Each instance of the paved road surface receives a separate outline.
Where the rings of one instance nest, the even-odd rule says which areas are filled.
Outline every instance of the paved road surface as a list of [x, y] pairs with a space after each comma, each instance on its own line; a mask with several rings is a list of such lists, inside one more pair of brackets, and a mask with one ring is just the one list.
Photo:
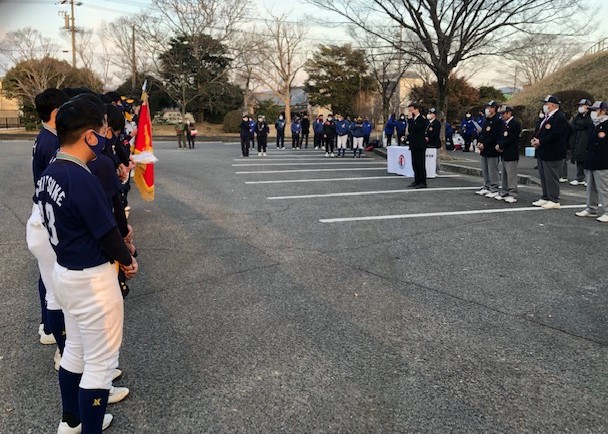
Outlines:
[[[520, 203], [510, 206], [473, 195], [478, 179], [460, 176], [430, 180], [430, 190], [402, 192], [409, 180], [386, 175], [382, 158], [371, 156], [361, 161], [324, 159], [314, 151], [271, 150], [268, 158], [241, 161], [238, 145], [203, 144], [194, 150], [176, 150], [171, 143], [157, 143], [157, 200], [143, 204], [133, 192], [131, 222], [135, 228], [141, 271], [126, 302], [125, 339], [120, 363], [126, 372], [121, 383], [132, 390], [126, 401], [110, 408], [116, 419], [108, 433], [291, 432], [398, 432], [402, 433], [481, 432], [608, 433], [608, 275], [606, 271], [607, 226], [573, 217], [582, 199], [575, 189], [561, 204], [575, 207], [553, 211], [527, 209], [539, 194], [536, 186], [522, 188]], [[31, 208], [30, 142], [0, 142], [0, 268], [0, 433], [51, 433], [60, 419], [59, 391], [52, 363], [53, 349], [37, 344], [36, 266], [25, 245], [25, 224]]]

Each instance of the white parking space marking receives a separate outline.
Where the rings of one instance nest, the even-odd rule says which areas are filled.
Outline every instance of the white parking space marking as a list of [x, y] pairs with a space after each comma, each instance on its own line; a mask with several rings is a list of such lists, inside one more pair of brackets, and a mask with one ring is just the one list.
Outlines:
[[[554, 210], [547, 210], [537, 207], [521, 207], [519, 208], [504, 208], [462, 211], [455, 211], [428, 213], [389, 215], [354, 217], [320, 219], [320, 223], [338, 223], [349, 222], [368, 221], [385, 220], [408, 219], [419, 218], [440, 217], [451, 216], [474, 215], [482, 214], [505, 213], [536, 211], [545, 211], [550, 212]], [[560, 208], [561, 209], [584, 209], [586, 205], [567, 205]]]
[[373, 168], [366, 167], [360, 168], [342, 168], [320, 169], [300, 169], [280, 170], [258, 171], [248, 171], [234, 172], [237, 174], [266, 174], [289, 173], [317, 172], [325, 172], [348, 171], [370, 171], [377, 170], [385, 171], [387, 170], [386, 166], [381, 166], [383, 167]]
[[256, 184], [272, 184], [295, 183], [323, 182], [346, 181], [357, 181], [378, 180], [382, 179], [389, 180], [404, 180], [404, 178], [400, 176], [395, 176], [389, 175], [387, 176], [356, 177], [336, 178], [322, 178], [306, 179], [284, 180], [253, 181], [247, 181], [244, 183], [249, 185]]
[[300, 199], [323, 198], [358, 196], [382, 194], [413, 193], [448, 191], [475, 190], [479, 187], [449, 187], [445, 188], [438, 188], [416, 189], [408, 188], [410, 189], [384, 190], [371, 191], [349, 192], [332, 193], [322, 194], [299, 195], [291, 196], [281, 196], [267, 197], [268, 200], [279, 200]]
[[[357, 165], [361, 164], [365, 165], [370, 164], [381, 164], [375, 161], [334, 161], [332, 162], [310, 162], [296, 163], [292, 162], [282, 163], [283, 162], [275, 163], [252, 163], [232, 164], [232, 167], [246, 167], [269, 166], [332, 166]], [[385, 164], [382, 168], [386, 168]]]
[[[263, 162], [286, 161], [324, 161], [329, 159], [322, 156], [316, 157], [303, 157], [283, 158], [261, 157], [257, 157], [253, 158], [236, 158], [232, 161], [239, 162]], [[361, 161], [378, 161], [382, 162], [385, 160], [377, 160], [373, 158], [364, 157], [358, 160]], [[352, 157], [349, 161], [353, 161]], [[341, 159], [336, 161], [342, 161]]]

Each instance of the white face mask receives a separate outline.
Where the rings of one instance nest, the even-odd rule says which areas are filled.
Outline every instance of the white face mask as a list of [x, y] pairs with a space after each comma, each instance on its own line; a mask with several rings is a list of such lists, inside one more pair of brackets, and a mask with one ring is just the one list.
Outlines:
[[279, 116], [279, 120], [283, 120], [283, 116]]
[[428, 114], [427, 116], [428, 120], [433, 121], [435, 119], [435, 115], [433, 114]]
[[545, 117], [544, 111], [543, 113], [542, 110], [539, 114], [539, 118], [542, 119], [546, 118]]
[[470, 113], [469, 115], [468, 113], [466, 116], [467, 119], [470, 119], [471, 117]]
[[587, 108], [585, 106], [581, 106], [579, 107], [578, 108], [578, 113], [583, 114], [587, 112]]
[[484, 112], [486, 117], [489, 117], [491, 114], [491, 112], [489, 108], [486, 108]]
[[590, 116], [591, 118], [594, 122], [598, 119], [598, 115], [597, 111], [592, 111]]
[[543, 113], [548, 114], [549, 112], [549, 106], [545, 104], [542, 109], [543, 111]]

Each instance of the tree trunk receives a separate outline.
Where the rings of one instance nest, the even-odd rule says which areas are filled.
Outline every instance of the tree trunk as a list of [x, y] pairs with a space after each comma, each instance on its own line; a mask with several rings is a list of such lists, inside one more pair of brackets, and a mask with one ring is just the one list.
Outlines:
[[287, 136], [291, 137], [291, 101], [290, 88], [288, 87], [284, 96], [285, 108], [285, 118], [286, 124], [285, 128]]
[[446, 124], [448, 120], [447, 116], [449, 107], [449, 100], [448, 96], [449, 88], [449, 74], [444, 75], [442, 74], [437, 74], [438, 98], [438, 109], [440, 110], [439, 117], [441, 124], [441, 130], [440, 135], [441, 147], [439, 151], [441, 161], [442, 160], [449, 160], [452, 158], [447, 154], [446, 145]]

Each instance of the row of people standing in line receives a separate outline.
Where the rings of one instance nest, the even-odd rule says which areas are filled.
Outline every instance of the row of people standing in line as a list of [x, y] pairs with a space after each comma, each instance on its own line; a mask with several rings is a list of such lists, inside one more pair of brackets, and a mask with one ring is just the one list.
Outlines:
[[[313, 144], [315, 149], [326, 149], [326, 157], [335, 157], [334, 148], [338, 148], [338, 156], [344, 157], [346, 149], [354, 149], [354, 156], [361, 156], [363, 149], [369, 145], [370, 137], [374, 125], [366, 118], [357, 117], [354, 121], [337, 114], [335, 120], [332, 114], [328, 115], [326, 121], [323, 115], [318, 115], [311, 125], [307, 114], [303, 114], [302, 118], [295, 116], [290, 126], [292, 141], [292, 149], [297, 150], [308, 147], [311, 127], [313, 132]], [[250, 149], [255, 149], [255, 142], [257, 137], [258, 156], [266, 156], [268, 136], [271, 128], [263, 115], [259, 115], [256, 123], [251, 116], [244, 115], [239, 127], [240, 134], [242, 155], [248, 158]], [[284, 116], [280, 115], [274, 125], [276, 133], [276, 149], [285, 149], [285, 132], [287, 125]]]

